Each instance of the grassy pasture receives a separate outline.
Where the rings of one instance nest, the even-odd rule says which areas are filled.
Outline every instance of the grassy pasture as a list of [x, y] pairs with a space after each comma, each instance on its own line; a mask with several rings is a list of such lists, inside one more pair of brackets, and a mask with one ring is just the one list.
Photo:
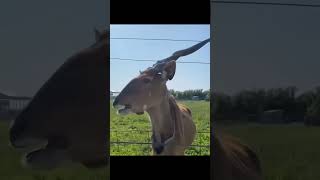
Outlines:
[[[151, 141], [150, 139], [151, 133], [145, 132], [151, 130], [151, 124], [148, 117], [147, 112], [143, 115], [136, 115], [134, 114], [126, 116], [121, 116], [117, 114], [115, 109], [110, 104], [111, 133], [110, 140], [113, 142], [133, 142], [150, 143]], [[191, 109], [192, 113], [193, 119], [196, 125], [197, 131], [209, 132], [210, 128], [210, 107], [209, 102], [203, 101], [181, 101], [179, 102], [186, 105]], [[152, 152], [151, 145], [147, 144], [132, 144], [128, 145], [120, 144], [111, 144], [111, 150], [110, 148], [111, 155], [151, 155]], [[198, 133], [195, 140], [193, 144], [196, 145], [210, 145], [210, 133]], [[209, 148], [190, 147], [185, 154], [190, 155], [209, 155], [210, 153]]]
[[313, 180], [320, 179], [320, 127], [307, 127], [301, 124], [281, 125], [267, 125], [249, 124], [221, 125], [217, 124], [216, 128], [233, 135], [251, 147], [256, 151], [261, 162], [264, 176], [266, 180]]
[[63, 180], [104, 180], [109, 179], [109, 170], [106, 171], [106, 168], [102, 168], [98, 170], [89, 170], [84, 167], [80, 165], [76, 165], [72, 167], [62, 168], [54, 170], [49, 172], [45, 171], [35, 171], [23, 168], [21, 165], [21, 159], [22, 153], [20, 153], [8, 146], [9, 142], [8, 137], [8, 122], [0, 121], [0, 179], [3, 180]]

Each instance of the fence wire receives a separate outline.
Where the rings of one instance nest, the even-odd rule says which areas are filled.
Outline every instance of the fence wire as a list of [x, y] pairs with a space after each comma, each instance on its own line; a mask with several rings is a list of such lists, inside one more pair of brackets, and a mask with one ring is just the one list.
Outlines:
[[[151, 131], [149, 130], [111, 130], [110, 128], [110, 133], [114, 133], [115, 135], [115, 141], [111, 141], [110, 144], [113, 145], [117, 146], [117, 147], [119, 151], [119, 146], [127, 146], [131, 145], [142, 146], [150, 146], [150, 151], [152, 143], [149, 140], [149, 142], [128, 141], [123, 141], [119, 140], [119, 134], [124, 133], [135, 133], [133, 132], [139, 133], [143, 133], [147, 134], [147, 138], [150, 140], [151, 138]], [[210, 144], [205, 144], [199, 143], [201, 144], [196, 143], [198, 144], [193, 144], [186, 150], [190, 150], [192, 148], [198, 148], [199, 150], [199, 154], [204, 156], [203, 151], [201, 150], [205, 149], [209, 151], [207, 152], [210, 152]], [[210, 138], [210, 132], [206, 131], [200, 131], [198, 132], [197, 132], [195, 140], [196, 140], [198, 135], [201, 134], [208, 134]], [[205, 155], [209, 155], [210, 154], [205, 154]]]
[[113, 37], [109, 39], [120, 40], [136, 40], [151, 41], [173, 41], [188, 42], [203, 42], [200, 40], [193, 40], [177, 39], [161, 38], [146, 38], [130, 37]]
[[[134, 40], [151, 41], [175, 41], [196, 42], [203, 42], [200, 40], [194, 40], [170, 39], [166, 38], [162, 39], [152, 38], [138, 38], [132, 37], [134, 38], [126, 37], [114, 37], [109, 39], [120, 40]], [[149, 59], [136, 59], [126, 58], [112, 57], [108, 60], [111, 62], [112, 60], [113, 62], [122, 61], [141, 62], [156, 62], [159, 60]], [[210, 61], [192, 61], [194, 62], [188, 61], [178, 61], [175, 63], [186, 64], [195, 64], [210, 65]]]

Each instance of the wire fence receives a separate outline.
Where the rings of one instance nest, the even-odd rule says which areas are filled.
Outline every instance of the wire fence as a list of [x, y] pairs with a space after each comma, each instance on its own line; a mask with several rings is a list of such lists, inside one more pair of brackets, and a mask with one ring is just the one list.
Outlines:
[[[131, 37], [133, 38], [127, 37], [114, 37], [109, 39], [120, 40], [134, 40], [151, 41], [168, 41], [185, 42], [203, 42], [199, 40], [195, 40], [177, 39], [172, 39], [166, 38], [162, 39], [152, 38], [141, 38]], [[127, 58], [111, 57], [109, 61], [123, 61], [140, 62], [156, 62], [159, 60], [149, 59], [135, 59]], [[210, 65], [210, 62], [204, 61], [178, 61], [175, 63], [184, 64], [195, 64]]]
[[[123, 150], [121, 148], [133, 145], [136, 146], [144, 146], [145, 152], [141, 152], [142, 154], [146, 154], [152, 150], [151, 145], [151, 133], [153, 133], [149, 130], [110, 130], [111, 136], [111, 140], [110, 144], [118, 151], [119, 151]], [[193, 155], [209, 155], [210, 151], [210, 132], [206, 131], [201, 131], [197, 132], [196, 137], [193, 144], [186, 150], [186, 154]], [[134, 134], [139, 134], [140, 138], [143, 133], [144, 135], [143, 141], [136, 141], [131, 138], [128, 140], [129, 137], [126, 135], [130, 135], [134, 137]], [[204, 140], [199, 136], [207, 137], [203, 138]]]
[[250, 5], [263, 5], [280, 6], [288, 6], [305, 7], [320, 7], [320, 4], [314, 4], [296, 3], [289, 3], [271, 2], [266, 2], [248, 1], [237, 1], [215, 0], [211, 0], [211, 3], [222, 4], [233, 4]]
[[[157, 62], [157, 60], [145, 59], [136, 59], [120, 58], [110, 58], [110, 61], [129, 61], [144, 62]], [[186, 64], [206, 64], [210, 65], [210, 62], [198, 61], [178, 61], [175, 63]]]
[[168, 39], [152, 38], [135, 38], [137, 37], [132, 38], [124, 37], [125, 38], [118, 37], [114, 37], [109, 39], [120, 40], [136, 40], [151, 41], [173, 41], [188, 42], [203, 42], [199, 40], [188, 40], [176, 39], [172, 39], [166, 38]]

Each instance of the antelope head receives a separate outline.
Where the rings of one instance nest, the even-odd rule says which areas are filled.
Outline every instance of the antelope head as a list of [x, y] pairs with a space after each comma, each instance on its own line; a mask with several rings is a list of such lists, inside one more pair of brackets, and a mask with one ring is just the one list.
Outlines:
[[107, 165], [107, 146], [106, 131], [108, 127], [107, 118], [104, 112], [107, 102], [105, 95], [107, 76], [106, 77], [107, 61], [109, 54], [109, 32], [105, 31], [102, 33], [95, 31], [96, 42], [88, 48], [85, 48], [71, 56], [47, 81], [39, 90], [29, 104], [12, 123], [10, 127], [9, 137], [11, 146], [16, 149], [21, 149], [26, 152], [23, 161], [27, 167], [35, 169], [52, 169], [61, 166], [67, 161], [71, 161], [81, 163], [90, 168]]
[[180, 57], [188, 55], [196, 51], [202, 47], [211, 40], [207, 39], [189, 48], [177, 51], [169, 57], [162, 60], [157, 61], [154, 65], [141, 72], [138, 76], [134, 78], [129, 82], [115, 99], [112, 105], [117, 109], [119, 114], [124, 115], [132, 113], [143, 114], [147, 109], [152, 107], [160, 103], [166, 93], [168, 93], [166, 83], [168, 80], [172, 80], [175, 74], [176, 68], [176, 60]]

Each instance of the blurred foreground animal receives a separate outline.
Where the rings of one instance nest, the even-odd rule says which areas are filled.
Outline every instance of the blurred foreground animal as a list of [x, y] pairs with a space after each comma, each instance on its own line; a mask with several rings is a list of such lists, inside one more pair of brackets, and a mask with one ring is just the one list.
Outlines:
[[28, 167], [35, 169], [50, 169], [62, 166], [63, 164], [71, 162], [81, 163], [89, 168], [96, 168], [106, 166], [109, 160], [109, 147], [107, 129], [109, 128], [108, 117], [106, 111], [108, 103], [107, 90], [107, 83], [109, 76], [108, 70], [109, 46], [109, 31], [99, 32], [95, 29], [95, 43], [89, 47], [84, 49], [70, 57], [39, 90], [28, 105], [18, 116], [12, 123], [10, 129], [10, 141], [12, 146], [17, 149], [28, 150], [23, 159], [24, 164]]
[[247, 146], [243, 144], [237, 139], [233, 137], [219, 134], [219, 135], [214, 134], [213, 143], [212, 148], [213, 146], [212, 164], [213, 162], [213, 180], [262, 180], [262, 172], [260, 162], [255, 152]]

